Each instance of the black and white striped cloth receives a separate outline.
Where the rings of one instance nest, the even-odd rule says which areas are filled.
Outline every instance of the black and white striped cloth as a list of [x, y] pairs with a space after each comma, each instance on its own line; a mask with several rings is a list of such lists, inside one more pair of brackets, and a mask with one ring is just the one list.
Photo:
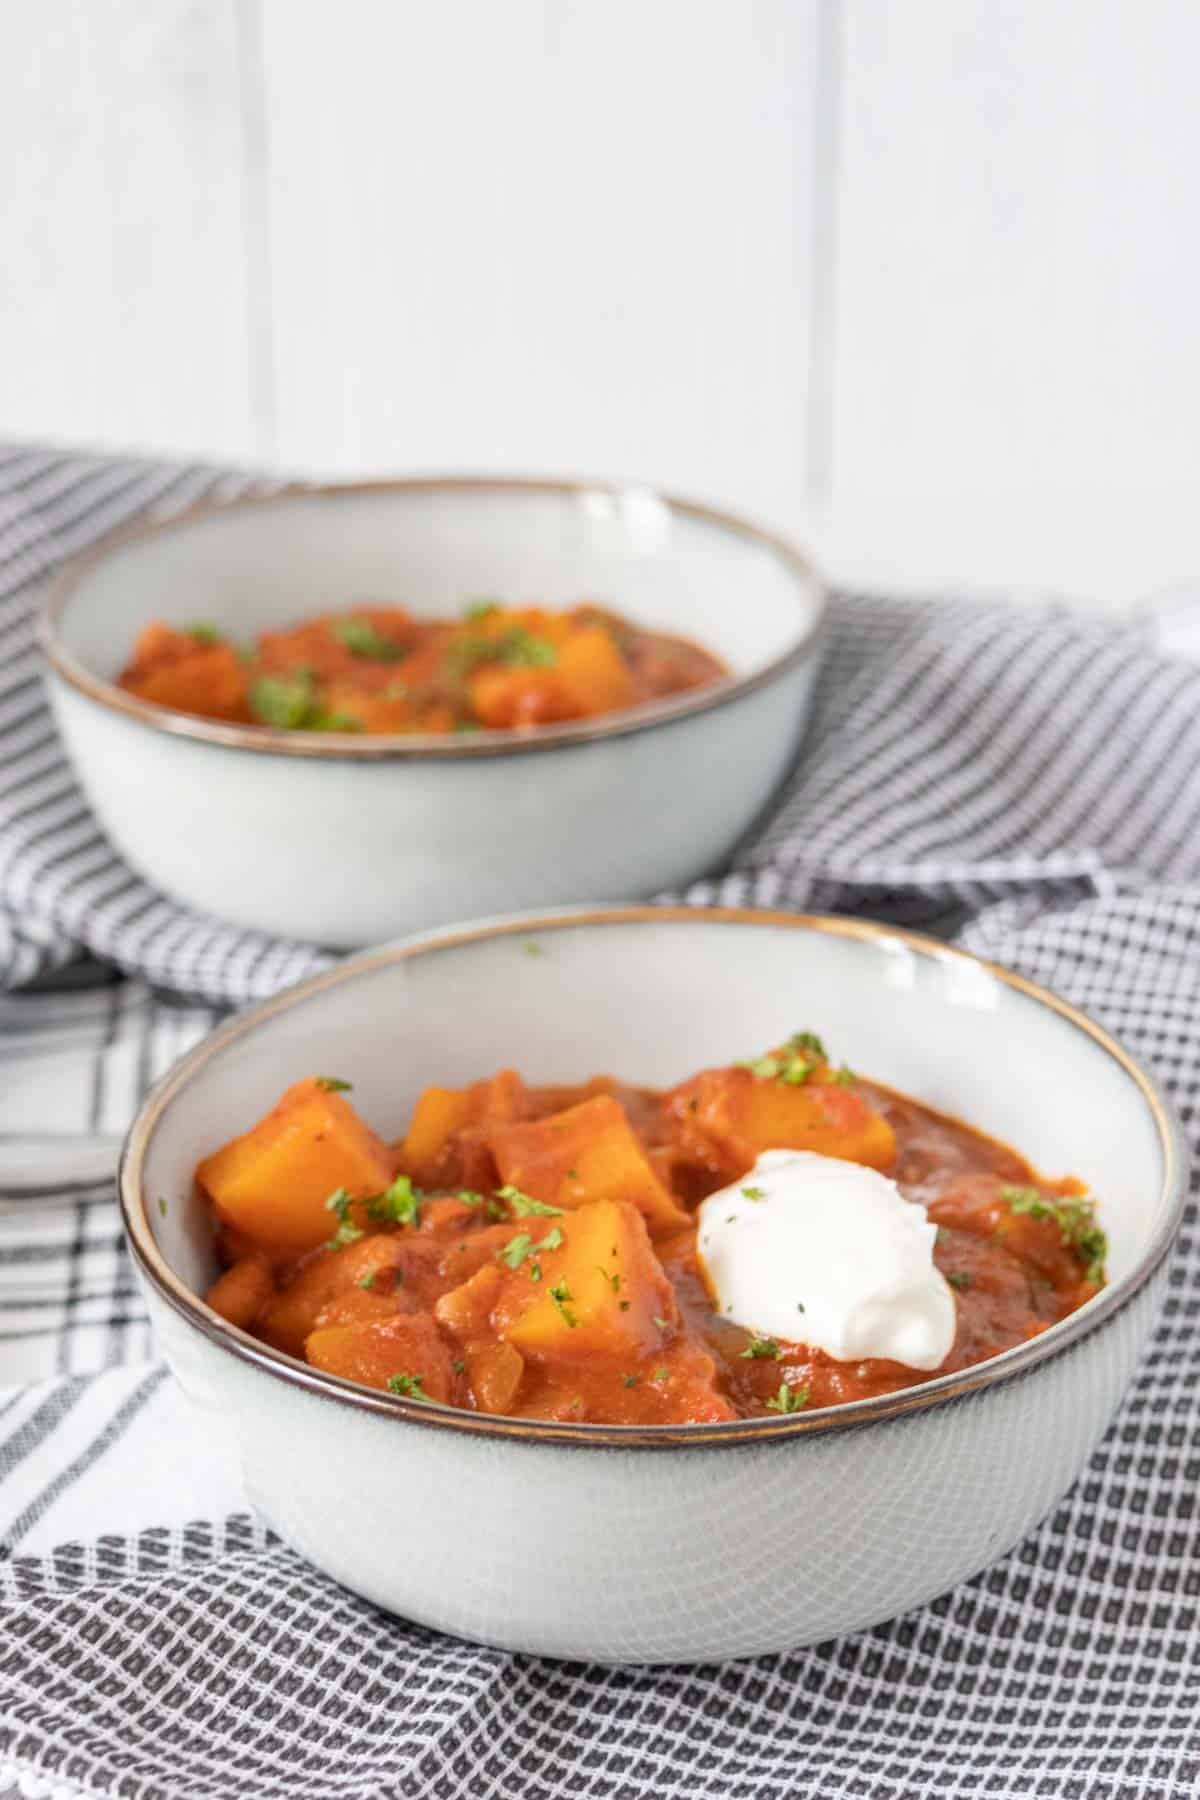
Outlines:
[[[118, 1136], [144, 1087], [231, 1004], [255, 997], [317, 966], [321, 951], [252, 938], [184, 915], [134, 882], [99, 838], [59, 757], [37, 685], [26, 620], [33, 588], [61, 558], [134, 510], [175, 505], [217, 485], [213, 472], [14, 451], [0, 452], [0, 952], [8, 992], [0, 997], [0, 1780], [25, 1795], [172, 1800], [436, 1800], [592, 1800], [1028, 1796], [1049, 1800], [1194, 1795], [1200, 1786], [1200, 1245], [1190, 1210], [1158, 1336], [1116, 1423], [1071, 1494], [1021, 1547], [975, 1580], [901, 1621], [799, 1654], [719, 1667], [652, 1671], [559, 1665], [478, 1649], [384, 1617], [335, 1588], [283, 1548], [246, 1511], [234, 1462], [156, 1364], [119, 1238], [104, 1166], [80, 1173], [80, 1148]], [[1050, 983], [1104, 1020], [1157, 1068], [1194, 1137], [1200, 1096], [1200, 669], [1161, 648], [1145, 623], [1102, 624], [1057, 610], [843, 598], [838, 599], [820, 714], [802, 766], [777, 813], [731, 874], [689, 890], [691, 901], [855, 909], [927, 926]], [[1171, 642], [1188, 651], [1186, 609], [1173, 604]], [[73, 963], [81, 947], [123, 970]]]

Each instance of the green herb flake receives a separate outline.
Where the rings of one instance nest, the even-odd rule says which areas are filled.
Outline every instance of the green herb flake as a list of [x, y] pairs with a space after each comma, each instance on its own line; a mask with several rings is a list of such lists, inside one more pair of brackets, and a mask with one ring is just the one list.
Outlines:
[[466, 1365], [464, 1359], [455, 1359], [452, 1364], [453, 1371], [457, 1374], [461, 1374], [465, 1371]]
[[341, 1078], [321, 1075], [315, 1078], [315, 1084], [319, 1089], [329, 1092], [341, 1092], [352, 1091], [353, 1084]]
[[770, 1337], [752, 1336], [746, 1348], [741, 1354], [741, 1358], [746, 1360], [765, 1359], [779, 1360], [783, 1353], [778, 1341]]
[[671, 1321], [665, 1318], [656, 1315], [653, 1319], [654, 1325], [661, 1331], [666, 1332], [672, 1329]]
[[603, 1265], [596, 1265], [597, 1270], [601, 1275], [603, 1280], [610, 1285], [614, 1292], [619, 1292], [621, 1280], [619, 1272], [607, 1270]]
[[413, 1187], [411, 1180], [407, 1175], [399, 1175], [383, 1193], [367, 1200], [366, 1209], [369, 1217], [377, 1222], [416, 1226], [419, 1221], [421, 1200], [424, 1196]]
[[485, 1197], [482, 1193], [472, 1190], [462, 1189], [457, 1191], [454, 1197], [463, 1205], [472, 1208], [480, 1208], [486, 1205]]
[[852, 1085], [857, 1078], [853, 1070], [843, 1063], [837, 1070], [830, 1072], [828, 1079], [830, 1084], [844, 1087]]
[[966, 1291], [971, 1285], [971, 1276], [969, 1272], [963, 1271], [956, 1271], [947, 1274], [945, 1278], [952, 1287], [960, 1291]]
[[186, 624], [182, 629], [185, 635], [189, 637], [196, 643], [203, 646], [212, 646], [222, 641], [222, 634], [219, 628], [213, 623], [205, 621], [197, 621]]
[[299, 670], [290, 675], [262, 675], [250, 683], [247, 696], [249, 708], [257, 721], [270, 727], [287, 730], [310, 727], [312, 716], [317, 712], [314, 679], [309, 671]]
[[549, 1296], [568, 1328], [576, 1328], [579, 1322], [570, 1304], [573, 1298], [565, 1279], [548, 1289]]
[[369, 1291], [375, 1288], [377, 1276], [380, 1271], [372, 1270], [360, 1278], [357, 1283], [358, 1288]]
[[327, 1197], [323, 1205], [336, 1216], [338, 1223], [336, 1231], [328, 1242], [328, 1247], [338, 1249], [358, 1240], [364, 1235], [363, 1231], [352, 1223], [349, 1216], [353, 1201], [344, 1187], [340, 1187]]
[[387, 1385], [388, 1391], [394, 1394], [425, 1402], [430, 1398], [424, 1389], [421, 1377], [405, 1373], [388, 1376]]
[[538, 958], [543, 957], [546, 953], [544, 948], [541, 944], [534, 940], [527, 940], [523, 945], [523, 950], [525, 955], [532, 958]]
[[159, 1195], [157, 1203], [160, 1216], [167, 1217], [168, 1207], [166, 1199]]
[[635, 1387], [639, 1383], [640, 1377], [636, 1374], [629, 1374], [624, 1377], [623, 1384], [627, 1389]]
[[1095, 1200], [1087, 1197], [1064, 1197], [1052, 1199], [1033, 1187], [1003, 1186], [999, 1192], [1014, 1214], [1026, 1214], [1036, 1219], [1051, 1218], [1057, 1223], [1063, 1243], [1083, 1266], [1085, 1280], [1098, 1285], [1106, 1280], [1107, 1236], [1096, 1220]]
[[775, 1396], [767, 1400], [766, 1409], [781, 1414], [791, 1414], [803, 1409], [808, 1403], [810, 1396], [809, 1386], [793, 1387], [784, 1381], [780, 1386]]
[[660, 1366], [652, 1372], [651, 1380], [657, 1384], [664, 1384], [669, 1380], [670, 1370], [664, 1366]]
[[389, 663], [401, 660], [406, 654], [405, 648], [379, 632], [365, 619], [352, 617], [332, 622], [330, 629], [334, 637], [354, 656], [366, 660]]
[[764, 1189], [757, 1186], [744, 1186], [741, 1191], [744, 1197], [753, 1202], [759, 1202], [764, 1201], [766, 1197], [766, 1193]]
[[539, 1201], [511, 1185], [500, 1188], [497, 1193], [499, 1199], [508, 1203], [513, 1215], [517, 1217], [541, 1216], [548, 1217], [560, 1217], [564, 1215], [564, 1209]]
[[464, 619], [469, 623], [479, 623], [501, 610], [500, 604], [496, 601], [487, 598], [470, 601], [464, 606], [463, 613]]
[[523, 1231], [510, 1239], [498, 1253], [499, 1259], [513, 1270], [517, 1270], [533, 1248], [532, 1239], [529, 1233]]

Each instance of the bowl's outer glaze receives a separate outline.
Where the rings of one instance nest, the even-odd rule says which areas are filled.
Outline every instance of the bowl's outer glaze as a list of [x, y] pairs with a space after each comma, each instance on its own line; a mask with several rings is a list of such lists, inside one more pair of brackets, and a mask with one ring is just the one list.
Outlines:
[[[352, 948], [494, 910], [644, 895], [683, 884], [723, 861], [768, 803], [796, 754], [809, 714], [824, 603], [819, 581], [796, 551], [739, 521], [641, 489], [582, 484], [457, 479], [298, 490], [234, 505], [210, 506], [170, 526], [122, 534], [69, 570], [42, 619], [54, 710], [75, 767], [107, 835], [134, 869], [180, 902], [253, 930]], [[525, 735], [484, 733], [430, 741], [268, 733], [167, 713], [110, 687], [142, 623], [155, 615], [180, 625], [200, 618], [242, 637], [316, 611], [374, 597], [445, 615], [480, 594], [567, 604], [584, 597], [605, 600], [643, 624], [693, 637], [724, 656], [734, 680], [638, 710]]]
[[[165, 1079], [132, 1131], [121, 1180], [127, 1223], [165, 1352], [186, 1388], [237, 1441], [252, 1497], [284, 1537], [339, 1580], [384, 1606], [453, 1632], [533, 1652], [617, 1660], [703, 1660], [781, 1649], [857, 1628], [928, 1600], [1009, 1548], [1061, 1497], [1111, 1419], [1157, 1310], [1186, 1176], [1180, 1139], [1151, 1082], [1101, 1031], [1051, 997], [958, 951], [863, 921], [646, 909], [498, 922], [363, 956], [228, 1024]], [[1112, 1243], [1111, 1287], [1064, 1323], [981, 1367], [881, 1401], [777, 1420], [639, 1433], [486, 1419], [358, 1390], [278, 1357], [226, 1327], [193, 1298], [214, 1271], [209, 1229], [190, 1182], [198, 1155], [254, 1120], [294, 1076], [318, 1066], [355, 1082], [355, 1101], [381, 1130], [394, 1131], [427, 1080], [457, 1084], [508, 1061], [536, 1079], [579, 1079], [601, 1067], [653, 1085], [766, 1044], [801, 1026], [824, 1031], [836, 1055], [1020, 1145], [1048, 1172], [1077, 1172], [1097, 1189]]]
[[932, 1409], [821, 1437], [784, 1438], [701, 1450], [588, 1449], [408, 1428], [290, 1386], [220, 1350], [150, 1292], [151, 1315], [167, 1358], [189, 1395], [217, 1418], [234, 1421], [250, 1497], [283, 1539], [338, 1581], [387, 1610], [461, 1636], [533, 1654], [616, 1662], [710, 1661], [787, 1650], [868, 1626], [921, 1605], [1008, 1551], [1060, 1500], [1110, 1422], [1154, 1320], [1166, 1275], [1161, 1271], [1123, 1308], [1085, 1339], [1027, 1373]]
[[400, 762], [249, 756], [235, 748], [147, 731], [139, 722], [105, 708], [51, 674], [50, 691], [56, 718], [101, 825], [128, 863], [160, 890], [194, 908], [251, 929], [336, 947], [362, 946], [481, 913], [607, 898], [634, 899], [679, 886], [724, 861], [776, 790], [794, 760], [809, 710], [816, 663], [806, 660], [764, 687], [715, 710], [662, 722], [650, 730], [543, 748], [538, 754]]

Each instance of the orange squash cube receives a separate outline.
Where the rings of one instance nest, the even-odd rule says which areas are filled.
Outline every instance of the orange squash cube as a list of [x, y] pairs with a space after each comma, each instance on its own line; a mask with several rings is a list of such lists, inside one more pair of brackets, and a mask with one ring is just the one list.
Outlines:
[[388, 1321], [335, 1325], [316, 1329], [306, 1341], [305, 1352], [309, 1363], [336, 1376], [386, 1391], [394, 1378], [419, 1383], [420, 1391], [413, 1397], [448, 1402], [457, 1386], [449, 1352], [432, 1317], [426, 1314], [399, 1314]]
[[222, 1274], [206, 1293], [207, 1304], [230, 1324], [243, 1329], [249, 1329], [275, 1294], [274, 1280], [269, 1261], [260, 1254], [253, 1254], [240, 1260]]
[[399, 1151], [401, 1166], [419, 1186], [434, 1188], [441, 1180], [451, 1184], [457, 1178], [453, 1164], [453, 1139], [467, 1127], [522, 1118], [526, 1109], [526, 1090], [520, 1077], [514, 1070], [502, 1070], [491, 1078], [458, 1090], [435, 1086], [426, 1087], [419, 1099]]
[[600, 625], [579, 625], [574, 627], [560, 648], [556, 672], [559, 684], [574, 716], [593, 716], [628, 706], [632, 696], [631, 674], [611, 634]]
[[338, 1225], [325, 1203], [339, 1187], [355, 1198], [381, 1193], [392, 1181], [393, 1159], [384, 1144], [359, 1117], [341, 1093], [328, 1090], [314, 1077], [295, 1084], [257, 1125], [199, 1163], [196, 1179], [223, 1218], [258, 1244], [274, 1250], [304, 1251], [333, 1236]]
[[761, 1079], [742, 1067], [707, 1070], [675, 1089], [665, 1103], [680, 1156], [731, 1179], [743, 1174], [768, 1149], [805, 1150], [886, 1170], [895, 1162], [895, 1137], [886, 1119], [852, 1088], [817, 1079], [793, 1086], [776, 1079]]
[[[655, 1350], [673, 1330], [677, 1314], [674, 1292], [655, 1255], [641, 1214], [632, 1206], [607, 1200], [581, 1206], [552, 1224], [564, 1241], [558, 1249], [532, 1255], [508, 1272], [492, 1312], [493, 1328], [527, 1357], [544, 1360], [560, 1357], [636, 1358]], [[538, 1242], [549, 1234], [545, 1229], [528, 1234]], [[536, 1261], [541, 1279], [533, 1280], [531, 1266]]]
[[678, 1230], [688, 1218], [656, 1175], [619, 1102], [607, 1095], [598, 1095], [564, 1111], [536, 1121], [492, 1127], [486, 1135], [504, 1182], [542, 1202], [566, 1209], [601, 1200], [629, 1203], [642, 1212], [653, 1234]]

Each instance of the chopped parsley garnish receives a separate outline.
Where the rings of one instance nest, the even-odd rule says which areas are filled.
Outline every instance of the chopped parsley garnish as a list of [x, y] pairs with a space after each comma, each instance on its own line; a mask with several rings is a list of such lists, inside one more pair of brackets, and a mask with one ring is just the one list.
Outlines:
[[766, 1402], [767, 1409], [781, 1414], [790, 1414], [803, 1409], [807, 1404], [810, 1397], [810, 1390], [808, 1386], [794, 1387], [783, 1381], [775, 1395]]
[[837, 1070], [831, 1071], [828, 1077], [830, 1084], [841, 1086], [849, 1086], [857, 1079], [853, 1070], [843, 1063]]
[[748, 1071], [757, 1080], [778, 1080], [787, 1085], [803, 1085], [820, 1065], [827, 1062], [827, 1055], [821, 1039], [814, 1033], [805, 1031], [793, 1034], [782, 1049], [757, 1058], [744, 1060], [735, 1065]]
[[349, 1214], [353, 1204], [353, 1200], [344, 1187], [338, 1187], [324, 1202], [325, 1208], [333, 1212], [338, 1221], [337, 1229], [329, 1241], [329, 1248], [338, 1249], [361, 1238], [365, 1233], [351, 1222]]
[[653, 1319], [654, 1325], [660, 1330], [665, 1332], [671, 1330], [671, 1322], [665, 1318], [656, 1315]]
[[464, 1359], [455, 1359], [452, 1364], [452, 1368], [455, 1373], [460, 1374], [465, 1371], [466, 1365]]
[[619, 1302], [619, 1309], [623, 1312], [630, 1310], [631, 1303], [628, 1299], [624, 1299]]
[[157, 1203], [160, 1216], [167, 1217], [168, 1207], [165, 1197], [159, 1195]]
[[428, 1401], [430, 1397], [425, 1391], [421, 1377], [405, 1373], [389, 1376], [386, 1384], [391, 1394], [403, 1396], [422, 1401]]
[[406, 1175], [399, 1175], [382, 1194], [367, 1200], [366, 1206], [369, 1217], [376, 1221], [404, 1225], [415, 1225], [419, 1222], [421, 1195], [413, 1186], [410, 1178]]
[[558, 660], [556, 649], [550, 641], [518, 626], [505, 633], [500, 641], [501, 647], [500, 660], [508, 666], [553, 666]]
[[215, 624], [205, 621], [198, 621], [187, 624], [182, 628], [185, 635], [189, 637], [199, 645], [206, 646], [215, 645], [221, 641], [222, 635], [220, 630]]
[[802, 1314], [807, 1310], [803, 1302], [797, 1302], [797, 1311]]
[[770, 1337], [752, 1336], [746, 1349], [741, 1353], [741, 1359], [770, 1359], [779, 1360], [782, 1354], [778, 1341]]
[[619, 1272], [606, 1270], [603, 1265], [596, 1265], [597, 1270], [605, 1281], [611, 1286], [614, 1292], [619, 1292], [621, 1280]]
[[319, 1089], [329, 1092], [337, 1092], [352, 1091], [353, 1084], [343, 1079], [324, 1075], [315, 1077], [315, 1084]]
[[330, 628], [335, 638], [356, 657], [377, 662], [394, 662], [402, 659], [406, 653], [405, 648], [377, 631], [368, 621], [359, 617], [334, 621]]
[[524, 1232], [516, 1235], [507, 1242], [498, 1254], [500, 1259], [511, 1269], [517, 1270], [533, 1248], [532, 1239], [529, 1233]]
[[362, 730], [361, 721], [349, 715], [326, 711], [319, 705], [314, 675], [310, 669], [302, 668], [285, 675], [261, 675], [250, 683], [247, 696], [249, 708], [258, 722], [277, 729], [304, 729], [316, 731], [358, 732]]
[[1084, 1266], [1085, 1279], [1096, 1284], [1103, 1283], [1108, 1248], [1106, 1234], [1096, 1220], [1094, 1200], [1084, 1197], [1065, 1197], [1052, 1199], [1033, 1187], [1003, 1186], [999, 1193], [1014, 1214], [1026, 1214], [1035, 1219], [1053, 1219], [1057, 1224], [1064, 1244]]
[[357, 1285], [359, 1288], [369, 1291], [373, 1290], [376, 1284], [377, 1277], [380, 1272], [379, 1270], [371, 1270], [359, 1279]]
[[543, 1216], [548, 1217], [562, 1217], [565, 1209], [542, 1202], [509, 1185], [497, 1190], [498, 1198], [507, 1202], [515, 1217]]
[[638, 1384], [640, 1377], [636, 1374], [629, 1374], [624, 1377], [623, 1385], [627, 1388], [632, 1388]]
[[766, 1194], [763, 1188], [756, 1186], [744, 1186], [741, 1191], [744, 1197], [753, 1202], [760, 1202], [766, 1199]]
[[[526, 1259], [533, 1254], [546, 1252], [560, 1247], [564, 1240], [562, 1230], [555, 1225], [542, 1239], [535, 1243], [528, 1232], [517, 1233], [498, 1253], [500, 1259], [511, 1269], [517, 1270]], [[534, 1280], [541, 1280], [541, 1270], [535, 1263], [530, 1270]]]
[[549, 667], [557, 662], [557, 651], [549, 640], [532, 633], [522, 626], [515, 625], [500, 633], [468, 635], [450, 647], [447, 658], [452, 674], [464, 679], [480, 664], [494, 662], [510, 667]]
[[523, 945], [524, 954], [533, 958], [538, 958], [545, 955], [544, 947], [535, 940], [527, 940]]
[[965, 1291], [971, 1286], [971, 1276], [969, 1272], [963, 1271], [956, 1271], [947, 1274], [945, 1278], [951, 1286], [961, 1291]]
[[262, 675], [250, 683], [247, 697], [250, 710], [258, 721], [278, 729], [297, 729], [309, 726], [313, 715], [319, 711], [316, 702], [314, 681], [310, 672], [301, 670], [289, 675]]
[[660, 1366], [653, 1371], [651, 1378], [656, 1384], [663, 1384], [669, 1379], [670, 1373], [669, 1369], [664, 1366]]
[[487, 618], [500, 610], [499, 603], [493, 600], [485, 599], [480, 599], [466, 603], [464, 610], [464, 618], [469, 623], [477, 623]]
[[568, 1328], [575, 1328], [578, 1324], [578, 1320], [570, 1305], [573, 1298], [565, 1279], [548, 1289], [549, 1296]]

